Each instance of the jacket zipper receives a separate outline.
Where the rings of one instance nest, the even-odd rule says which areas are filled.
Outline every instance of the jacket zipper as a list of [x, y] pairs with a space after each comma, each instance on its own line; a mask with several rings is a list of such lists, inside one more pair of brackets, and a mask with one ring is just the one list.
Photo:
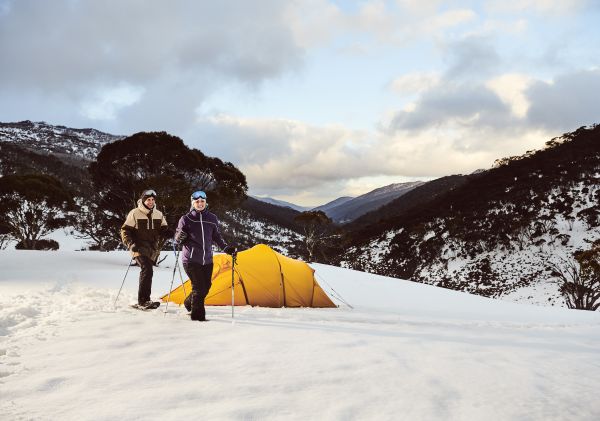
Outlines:
[[203, 248], [203, 266], [205, 263], [205, 257], [206, 253], [205, 246], [205, 240], [204, 235], [203, 222], [202, 213], [200, 213], [200, 218], [202, 234]]

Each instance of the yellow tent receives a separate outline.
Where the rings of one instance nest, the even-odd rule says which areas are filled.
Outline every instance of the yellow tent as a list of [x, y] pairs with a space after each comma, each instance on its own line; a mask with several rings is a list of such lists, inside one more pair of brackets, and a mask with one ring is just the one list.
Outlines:
[[[283, 256], [264, 244], [260, 244], [237, 254], [234, 278], [234, 291], [235, 305], [247, 305], [269, 307], [336, 307], [314, 278], [314, 270], [304, 262]], [[231, 305], [232, 263], [231, 255], [219, 254], [213, 257], [214, 266], [212, 276], [212, 286], [205, 300], [205, 305]], [[191, 283], [189, 280], [171, 292], [170, 301], [181, 305], [185, 299], [191, 292]], [[165, 302], [170, 298], [167, 294], [160, 298]]]

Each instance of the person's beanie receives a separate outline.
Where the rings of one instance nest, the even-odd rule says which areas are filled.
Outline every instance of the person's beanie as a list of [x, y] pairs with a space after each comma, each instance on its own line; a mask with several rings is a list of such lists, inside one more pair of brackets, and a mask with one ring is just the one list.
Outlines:
[[156, 193], [152, 190], [145, 190], [142, 194], [140, 198], [142, 202], [143, 204], [147, 198], [152, 197], [156, 198]]

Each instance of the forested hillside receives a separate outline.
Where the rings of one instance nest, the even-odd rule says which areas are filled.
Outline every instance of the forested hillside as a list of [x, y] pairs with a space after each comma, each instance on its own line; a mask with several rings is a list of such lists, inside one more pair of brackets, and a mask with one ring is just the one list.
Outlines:
[[[212, 209], [223, 221], [225, 235], [233, 242], [249, 247], [258, 243], [266, 243], [280, 251], [298, 255], [301, 238], [298, 227], [293, 219], [299, 213], [291, 209], [260, 202], [245, 195], [245, 177], [234, 165], [185, 147], [182, 140], [164, 133], [139, 133], [127, 138], [112, 135], [93, 129], [76, 129], [39, 122], [24, 121], [15, 123], [0, 123], [0, 176], [51, 176], [75, 205], [65, 216], [70, 232], [89, 241], [88, 246], [94, 249], [109, 250], [120, 247], [119, 229], [128, 210], [134, 206], [141, 189], [150, 187], [159, 191], [158, 206], [165, 214], [173, 230], [180, 215], [189, 209], [190, 189], [208, 189]], [[46, 244], [35, 239], [26, 226], [18, 233], [9, 234], [8, 221], [0, 220], [0, 247], [6, 247], [11, 241], [26, 244]], [[26, 198], [23, 191], [12, 191], [9, 177], [4, 194], [8, 196], [20, 195], [17, 202], [27, 207], [31, 200], [45, 200], [50, 198]], [[25, 212], [24, 208], [13, 211]]]
[[[600, 126], [580, 129], [549, 141], [544, 149], [497, 161], [495, 168], [469, 176], [444, 194], [425, 200], [394, 215], [346, 235], [348, 250], [338, 262], [346, 267], [413, 280], [494, 297], [502, 296], [520, 287], [547, 287], [557, 278], [553, 266], [569, 260], [574, 251], [590, 248], [594, 240], [600, 238]], [[548, 288], [548, 302], [559, 300], [556, 289]]]
[[35, 152], [28, 148], [16, 143], [0, 142], [0, 176], [20, 174], [44, 174], [53, 176], [62, 181], [64, 185], [79, 193], [89, 184], [86, 165], [90, 162], [75, 156], [69, 158], [65, 157], [58, 158], [56, 155], [43, 152]]

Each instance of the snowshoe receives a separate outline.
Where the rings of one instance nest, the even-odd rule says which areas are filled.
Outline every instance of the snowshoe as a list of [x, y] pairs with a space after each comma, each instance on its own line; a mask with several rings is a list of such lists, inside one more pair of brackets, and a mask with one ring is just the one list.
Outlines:
[[143, 304], [134, 304], [130, 307], [145, 311], [156, 309], [160, 306], [160, 302], [159, 302], [148, 301]]

